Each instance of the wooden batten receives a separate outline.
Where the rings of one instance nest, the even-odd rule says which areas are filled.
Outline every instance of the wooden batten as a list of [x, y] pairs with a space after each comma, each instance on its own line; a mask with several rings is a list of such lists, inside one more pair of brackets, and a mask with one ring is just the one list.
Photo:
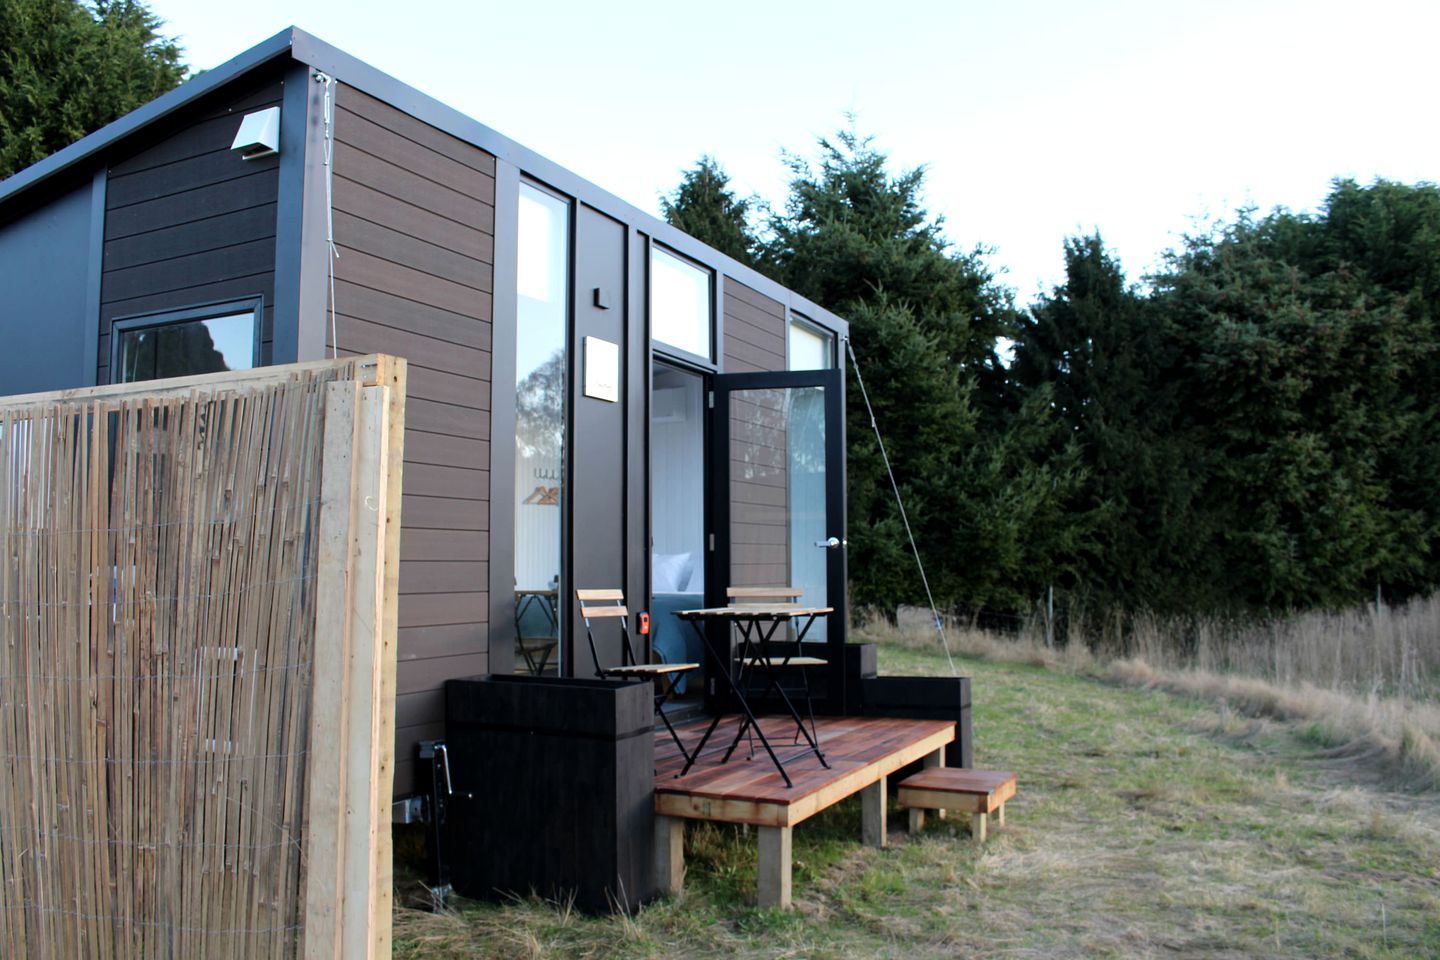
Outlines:
[[396, 767], [396, 711], [398, 646], [398, 600], [401, 551], [403, 484], [408, 387], [408, 364], [406, 359], [385, 355], [354, 359], [356, 374], [367, 374], [373, 369], [374, 383], [386, 388], [387, 405], [385, 439], [384, 543], [382, 589], [380, 684], [381, 697], [377, 783], [379, 791], [375, 798], [374, 819], [379, 836], [373, 847], [376, 898], [373, 907], [374, 936], [378, 957], [391, 956], [393, 899], [393, 855], [390, 812]]
[[593, 601], [624, 601], [623, 590], [598, 588], [592, 589], [582, 588], [575, 591], [577, 599], [582, 602]]
[[346, 381], [327, 386], [317, 594], [315, 697], [311, 720], [309, 783], [310, 813], [306, 840], [309, 867], [305, 889], [305, 955], [308, 960], [388, 956], [390, 935], [388, 887], [391, 881], [388, 818], [393, 759], [395, 557], [387, 548], [398, 536], [398, 497], [390, 494], [393, 444], [391, 387]]
[[349, 687], [351, 614], [355, 606], [349, 561], [355, 472], [353, 459], [358, 447], [359, 384], [332, 384], [327, 390], [316, 591], [325, 601], [317, 604], [314, 662], [315, 688], [312, 695], [306, 792], [307, 800], [305, 907], [305, 960], [331, 960], [340, 956], [340, 920], [344, 913], [346, 792], [349, 782], [339, 760], [350, 750], [346, 693]]
[[627, 608], [622, 605], [613, 605], [609, 606], [581, 606], [581, 616], [590, 619], [601, 618], [623, 618], [628, 616]]
[[[394, 384], [397, 379], [403, 388], [405, 363], [404, 359], [376, 354], [335, 360], [324, 360], [151, 381], [141, 381], [0, 397], [0, 407], [22, 411], [28, 408], [76, 402], [115, 400], [133, 396], [159, 399], [177, 394], [242, 391], [267, 388], [302, 378], [306, 375], [334, 371], [335, 379], [349, 379], [364, 384], [378, 384], [386, 377]], [[403, 396], [399, 407], [403, 413]]]

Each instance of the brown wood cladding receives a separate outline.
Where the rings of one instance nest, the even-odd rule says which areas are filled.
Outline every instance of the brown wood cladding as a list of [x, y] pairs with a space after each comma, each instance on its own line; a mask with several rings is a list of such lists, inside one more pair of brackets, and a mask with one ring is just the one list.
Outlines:
[[[731, 552], [730, 583], [735, 586], [788, 584], [790, 580], [786, 430], [771, 409], [780, 396], [765, 391], [732, 395], [731, 406], [730, 524]], [[727, 276], [724, 283], [724, 369], [727, 373], [786, 370], [786, 311], [784, 305]]]
[[110, 323], [118, 317], [180, 309], [212, 302], [260, 296], [263, 301], [260, 363], [270, 363], [273, 318], [278, 158], [244, 161], [230, 147], [242, 114], [280, 104], [283, 88], [278, 80], [267, 80], [254, 88], [205, 108], [145, 147], [112, 163], [108, 170], [102, 276], [97, 382], [110, 382]]
[[784, 305], [727, 276], [723, 288], [724, 347], [725, 373], [786, 370], [786, 311]]
[[352, 88], [342, 86], [337, 90], [333, 189], [335, 237], [341, 254], [335, 263], [336, 335], [340, 354], [392, 353], [409, 360], [398, 637], [396, 794], [413, 790], [415, 741], [443, 735], [443, 681], [488, 671], [489, 487], [492, 293], [494, 250], [494, 157]]

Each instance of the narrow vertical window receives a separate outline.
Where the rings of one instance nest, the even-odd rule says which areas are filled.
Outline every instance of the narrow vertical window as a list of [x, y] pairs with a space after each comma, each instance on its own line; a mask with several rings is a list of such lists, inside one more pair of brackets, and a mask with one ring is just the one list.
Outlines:
[[[826, 507], [825, 394], [819, 387], [790, 390], [787, 482], [790, 507], [790, 584], [803, 589], [805, 598], [827, 596], [828, 562], [825, 550], [817, 550], [814, 545], [828, 539]], [[788, 367], [792, 370], [828, 369], [835, 365], [835, 338], [833, 334], [800, 318], [791, 318], [788, 327]], [[828, 624], [817, 624], [809, 639], [820, 641], [827, 637]]]
[[561, 665], [559, 621], [565, 500], [564, 490], [569, 268], [569, 203], [529, 184], [521, 184], [518, 209], [515, 478], [515, 510], [516, 670], [537, 675], [558, 673]]

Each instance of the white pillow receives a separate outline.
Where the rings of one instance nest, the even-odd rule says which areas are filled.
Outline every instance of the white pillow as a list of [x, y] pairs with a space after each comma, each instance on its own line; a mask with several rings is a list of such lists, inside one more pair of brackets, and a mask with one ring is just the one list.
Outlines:
[[690, 552], [675, 554], [654, 554], [652, 558], [652, 589], [654, 593], [685, 593], [693, 573], [693, 558]]

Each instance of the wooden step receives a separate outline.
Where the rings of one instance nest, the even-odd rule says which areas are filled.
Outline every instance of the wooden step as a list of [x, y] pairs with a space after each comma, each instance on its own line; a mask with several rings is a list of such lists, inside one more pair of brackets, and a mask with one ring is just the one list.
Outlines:
[[910, 810], [910, 829], [915, 832], [923, 827], [925, 810], [947, 810], [971, 813], [972, 834], [975, 840], [982, 841], [986, 838], [988, 815], [995, 812], [999, 824], [1004, 825], [1004, 804], [1017, 792], [1017, 776], [1011, 772], [939, 767], [931, 767], [906, 778], [899, 786], [899, 802]]

